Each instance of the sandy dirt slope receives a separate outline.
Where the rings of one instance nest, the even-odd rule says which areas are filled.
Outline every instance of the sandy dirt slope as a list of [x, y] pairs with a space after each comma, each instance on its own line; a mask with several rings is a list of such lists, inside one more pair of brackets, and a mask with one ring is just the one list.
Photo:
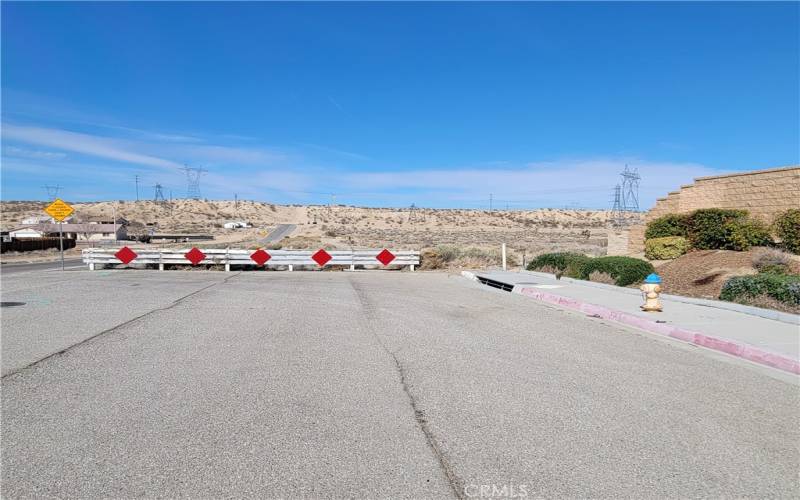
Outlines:
[[[216, 244], [236, 244], [253, 246], [279, 223], [296, 224], [297, 228], [288, 243], [294, 240], [307, 246], [324, 245], [329, 248], [368, 247], [386, 246], [419, 249], [441, 245], [456, 245], [462, 247], [495, 248], [505, 241], [515, 253], [531, 255], [547, 251], [572, 250], [598, 255], [605, 254], [609, 211], [592, 211], [545, 209], [521, 211], [493, 211], [446, 209], [400, 209], [341, 206], [289, 206], [250, 201], [176, 200], [168, 203], [111, 201], [74, 204], [77, 220], [93, 217], [111, 218], [113, 211], [132, 222], [131, 232], [153, 230], [158, 232], [203, 233], [214, 235]], [[4, 229], [18, 225], [25, 217], [42, 214], [43, 202], [2, 202], [2, 225]], [[223, 223], [234, 220], [243, 220], [252, 224], [253, 228], [238, 230], [223, 229]]]

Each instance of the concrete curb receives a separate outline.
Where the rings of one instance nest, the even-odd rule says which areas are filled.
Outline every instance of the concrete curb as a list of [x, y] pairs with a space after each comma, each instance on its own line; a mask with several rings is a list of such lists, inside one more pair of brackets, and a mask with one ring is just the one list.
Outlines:
[[631, 314], [597, 305], [527, 287], [515, 287], [514, 292], [544, 302], [562, 307], [579, 311], [583, 313], [641, 329], [656, 334], [672, 338], [748, 360], [755, 363], [767, 366], [791, 373], [800, 375], [800, 361], [784, 355], [764, 350], [746, 343], [709, 335], [679, 327], [669, 325]]
[[[690, 297], [661, 293], [661, 299], [665, 301], [673, 301], [721, 309], [729, 310], [795, 325], [800, 325], [800, 315], [729, 302], [715, 300]], [[561, 281], [596, 288], [612, 290], [619, 293], [624, 293], [632, 295], [641, 295], [640, 291], [635, 289], [577, 279], [562, 276]], [[546, 273], [542, 273], [534, 271], [520, 271], [526, 274], [548, 278], [555, 279], [554, 275]]]
[[476, 276], [475, 273], [468, 271], [461, 271], [461, 274], [462, 276], [474, 281], [478, 281]]

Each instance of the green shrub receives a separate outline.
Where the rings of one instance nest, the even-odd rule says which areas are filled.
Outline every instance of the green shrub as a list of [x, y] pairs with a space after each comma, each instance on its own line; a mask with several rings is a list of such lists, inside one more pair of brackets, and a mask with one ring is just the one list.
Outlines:
[[759, 220], [744, 218], [729, 220], [723, 227], [725, 240], [725, 244], [721, 248], [730, 250], [741, 251], [745, 251], [754, 246], [766, 246], [772, 244], [772, 239], [770, 235], [769, 228]]
[[555, 253], [549, 253], [540, 255], [533, 260], [528, 264], [527, 269], [532, 271], [546, 269], [555, 269], [561, 274], [568, 277], [579, 278], [581, 275], [581, 270], [585, 264], [592, 260], [592, 258], [579, 253], [567, 252], [557, 252]]
[[792, 305], [800, 305], [800, 275], [787, 275], [767, 273], [761, 273], [756, 275], [738, 276], [728, 279], [721, 290], [720, 299], [735, 302], [743, 302], [749, 299], [754, 299], [765, 295], [777, 300], [782, 303]]
[[648, 259], [655, 260], [663, 260], [674, 259], [684, 254], [690, 249], [691, 245], [685, 237], [677, 236], [668, 236], [666, 237], [653, 238], [645, 240], [645, 255]]
[[800, 209], [790, 209], [778, 215], [773, 225], [776, 234], [782, 241], [781, 245], [789, 251], [796, 254], [800, 254]]
[[643, 260], [630, 257], [616, 256], [608, 256], [592, 259], [581, 268], [581, 279], [589, 279], [590, 275], [595, 271], [603, 272], [613, 277], [617, 286], [626, 286], [640, 282], [648, 275], [654, 272], [653, 266], [648, 262]]
[[692, 247], [699, 249], [718, 249], [725, 248], [728, 242], [729, 232], [726, 228], [726, 224], [731, 221], [747, 217], [747, 211], [711, 208], [697, 210], [689, 216], [689, 221], [687, 230], [687, 234]]
[[645, 239], [652, 239], [673, 236], [687, 236], [689, 217], [684, 214], [667, 214], [648, 223], [645, 233]]

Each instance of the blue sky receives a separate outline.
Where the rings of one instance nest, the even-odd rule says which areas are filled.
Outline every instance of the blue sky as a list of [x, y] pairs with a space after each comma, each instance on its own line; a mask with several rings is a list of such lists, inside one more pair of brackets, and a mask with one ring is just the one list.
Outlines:
[[151, 197], [157, 181], [176, 197], [186, 196], [183, 164], [207, 168], [200, 190], [207, 198], [244, 198], [285, 203], [327, 203], [332, 192], [341, 204], [485, 208], [491, 192], [498, 206], [607, 206], [612, 188], [626, 163], [642, 172], [641, 199], [646, 209], [658, 197], [698, 176], [800, 163], [800, 3], [228, 3], [2, 3], [2, 199], [46, 199], [45, 184], [60, 184], [65, 200], [135, 199], [134, 176], [139, 174], [141, 198]]

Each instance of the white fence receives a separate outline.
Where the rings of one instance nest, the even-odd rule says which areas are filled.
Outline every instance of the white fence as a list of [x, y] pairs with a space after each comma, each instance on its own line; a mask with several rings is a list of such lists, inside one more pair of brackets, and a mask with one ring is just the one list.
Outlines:
[[[314, 250], [265, 250], [271, 258], [263, 265], [267, 267], [284, 267], [291, 271], [297, 266], [305, 266], [317, 268], [331, 266], [349, 266], [352, 271], [356, 266], [382, 268], [392, 266], [407, 266], [413, 271], [420, 261], [420, 251], [389, 250], [395, 257], [386, 267], [376, 258], [384, 249], [371, 250], [335, 250], [327, 251], [331, 258], [322, 267], [311, 257], [318, 251]], [[190, 249], [155, 249], [130, 247], [137, 256], [128, 264], [132, 265], [157, 266], [159, 270], [163, 270], [165, 265], [193, 265], [185, 255]], [[227, 272], [233, 267], [258, 266], [251, 256], [256, 250], [232, 249], [199, 249], [206, 257], [196, 265], [224, 265]], [[88, 265], [90, 270], [94, 270], [99, 266], [125, 264], [115, 256], [116, 250], [96, 248], [83, 249], [82, 256], [83, 262]]]

